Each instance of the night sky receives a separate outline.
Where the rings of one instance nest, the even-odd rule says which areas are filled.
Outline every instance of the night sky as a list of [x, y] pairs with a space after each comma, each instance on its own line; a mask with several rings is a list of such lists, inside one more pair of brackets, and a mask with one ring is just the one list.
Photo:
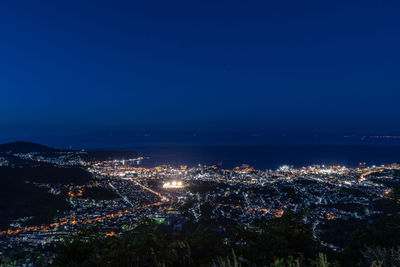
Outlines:
[[0, 1], [0, 137], [4, 141], [34, 137], [84, 135], [93, 132], [153, 132], [244, 132], [318, 134], [400, 134], [400, 1], [157, 1], [38, 1]]

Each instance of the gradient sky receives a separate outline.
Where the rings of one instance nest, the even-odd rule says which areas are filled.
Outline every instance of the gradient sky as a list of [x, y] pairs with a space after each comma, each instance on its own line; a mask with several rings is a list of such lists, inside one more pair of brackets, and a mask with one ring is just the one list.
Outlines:
[[392, 1], [150, 1], [38, 1], [0, 1], [0, 120], [1, 136], [13, 137], [57, 135], [78, 135], [93, 131], [210, 131], [324, 133], [400, 134], [400, 1]]

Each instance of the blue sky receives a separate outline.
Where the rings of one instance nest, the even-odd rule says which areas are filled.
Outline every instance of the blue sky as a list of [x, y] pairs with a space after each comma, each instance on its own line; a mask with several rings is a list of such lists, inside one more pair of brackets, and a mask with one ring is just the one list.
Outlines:
[[400, 64], [400, 4], [396, 1], [3, 1], [0, 5], [0, 115], [0, 125], [3, 137], [20, 139], [31, 136], [77, 136], [99, 131], [139, 132], [164, 131], [196, 132], [209, 131], [317, 134], [322, 133], [399, 134]]

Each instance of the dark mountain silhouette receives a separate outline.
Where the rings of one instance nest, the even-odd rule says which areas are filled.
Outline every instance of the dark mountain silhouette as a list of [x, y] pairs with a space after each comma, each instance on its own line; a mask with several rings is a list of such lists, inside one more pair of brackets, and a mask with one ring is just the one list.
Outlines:
[[47, 152], [55, 152], [60, 151], [60, 150], [48, 147], [43, 145], [30, 142], [20, 141], [16, 141], [18, 142], [13, 142], [0, 145], [0, 152], [8, 152], [10, 151], [14, 153], [21, 153], [38, 152], [42, 152], [40, 153]]
[[[39, 144], [30, 142], [22, 141], [18, 141], [16, 142], [8, 143], [4, 144], [0, 144], [0, 153], [12, 152], [13, 153], [27, 153], [34, 152], [45, 153], [50, 155], [56, 152], [63, 152], [67, 151], [74, 152], [81, 152], [76, 150], [69, 150], [57, 149], [49, 147]], [[80, 157], [85, 160], [91, 161], [102, 160], [127, 159], [136, 157], [138, 154], [137, 152], [132, 150], [133, 151], [86, 151], [80, 154]]]
[[65, 193], [58, 195], [51, 194], [48, 188], [38, 186], [33, 183], [44, 183], [52, 185], [66, 185], [70, 184], [81, 185], [87, 184], [94, 177], [88, 172], [81, 168], [61, 168], [53, 166], [17, 167], [19, 168], [0, 166], [0, 229], [3, 230], [8, 228], [10, 221], [19, 218], [29, 216], [35, 217], [27, 223], [32, 225], [52, 222], [54, 217], [62, 214], [63, 211], [67, 210], [71, 207], [65, 200]]

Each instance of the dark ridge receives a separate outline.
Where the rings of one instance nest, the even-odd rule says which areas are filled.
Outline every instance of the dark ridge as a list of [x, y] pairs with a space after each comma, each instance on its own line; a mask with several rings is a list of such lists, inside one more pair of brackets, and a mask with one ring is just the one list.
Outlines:
[[[80, 152], [76, 150], [69, 150], [57, 149], [35, 143], [23, 141], [18, 141], [16, 142], [8, 143], [4, 144], [0, 144], [0, 153], [5, 153], [9, 152], [16, 153], [27, 153], [34, 152], [45, 153], [49, 155], [53, 154], [57, 152]], [[135, 157], [139, 154], [135, 151], [87, 151], [80, 154], [80, 155], [84, 160], [93, 161], [97, 161], [118, 159], [122, 160], [123, 159], [130, 159]], [[28, 164], [22, 164], [25, 165], [30, 165]]]
[[60, 150], [53, 148], [48, 147], [43, 145], [30, 142], [20, 141], [16, 141], [18, 142], [13, 142], [0, 145], [0, 152], [7, 152], [20, 153], [41, 152], [41, 153], [48, 152], [55, 152], [60, 151]]
[[53, 166], [41, 166], [37, 167], [0, 167], [0, 181], [7, 179], [18, 181], [24, 181], [29, 180], [30, 182], [45, 183], [54, 185], [59, 184], [66, 185], [71, 184], [80, 185], [84, 185], [89, 182], [93, 178], [91, 174], [85, 170], [81, 168], [73, 167], [75, 168], [61, 168]]
[[10, 221], [18, 218], [34, 216], [34, 219], [29, 220], [29, 224], [35, 225], [52, 222], [54, 218], [60, 215], [64, 211], [70, 208], [69, 204], [65, 200], [65, 195], [56, 195], [49, 193], [49, 188], [45, 187], [39, 187], [34, 183], [41, 183], [48, 184], [52, 186], [61, 185], [57, 188], [63, 188], [62, 185], [67, 185], [71, 184], [78, 185], [84, 185], [90, 182], [93, 178], [90, 173], [81, 168], [36, 167], [0, 167], [0, 230], [6, 229]]

